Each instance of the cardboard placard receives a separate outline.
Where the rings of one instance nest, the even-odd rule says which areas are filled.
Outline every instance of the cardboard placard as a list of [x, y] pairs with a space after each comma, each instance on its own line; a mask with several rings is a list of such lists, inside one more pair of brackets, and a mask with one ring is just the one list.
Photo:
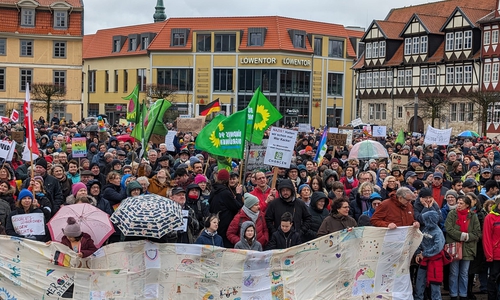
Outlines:
[[264, 158], [266, 153], [266, 149], [268, 144], [268, 140], [267, 139], [263, 139], [261, 145], [258, 145], [252, 144], [250, 148], [247, 164], [247, 170], [252, 171], [258, 169], [262, 169], [264, 166]]
[[327, 145], [332, 146], [345, 146], [346, 144], [347, 138], [347, 134], [333, 133], [328, 133], [327, 138]]
[[198, 116], [200, 117], [190, 118], [177, 118], [177, 131], [184, 132], [190, 132], [198, 134], [203, 128], [205, 125], [205, 116]]
[[41, 235], [45, 235], [45, 226], [44, 217], [43, 213], [31, 213], [27, 214], [24, 214], [12, 216], [12, 222], [15, 232], [20, 235], [24, 236]]
[[72, 138], [72, 156], [75, 158], [79, 158], [86, 157], [87, 155], [86, 138]]
[[165, 142], [167, 150], [168, 151], [170, 151], [175, 152], [176, 150], [173, 142], [176, 135], [177, 135], [177, 131], [168, 131], [167, 135], [165, 137]]
[[391, 165], [393, 169], [396, 166], [402, 171], [406, 170], [408, 167], [408, 163], [409, 159], [408, 155], [402, 155], [394, 153], [391, 156]]
[[311, 132], [311, 128], [310, 124], [306, 123], [308, 124], [303, 123], [299, 123], [298, 126], [298, 132], [302, 132], [309, 133]]
[[13, 140], [20, 144], [24, 142], [24, 132], [20, 131], [12, 131], [11, 134], [12, 141]]
[[452, 130], [452, 128], [450, 128], [442, 130], [434, 128], [429, 125], [428, 124], [427, 130], [425, 134], [424, 144], [427, 145], [431, 144], [442, 145], [447, 145], [449, 144]]
[[339, 127], [339, 133], [346, 134], [347, 134], [346, 146], [347, 145], [352, 145], [352, 142], [354, 131], [353, 127], [349, 127], [345, 126], [347, 127]]

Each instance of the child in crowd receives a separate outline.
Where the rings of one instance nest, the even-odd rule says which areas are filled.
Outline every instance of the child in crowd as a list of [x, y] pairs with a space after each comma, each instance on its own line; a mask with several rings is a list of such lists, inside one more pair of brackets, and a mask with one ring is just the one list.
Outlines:
[[284, 249], [292, 247], [301, 244], [300, 234], [293, 229], [293, 215], [289, 212], [285, 212], [281, 217], [281, 221], [280, 228], [274, 232], [269, 243], [266, 248], [266, 250], [279, 249]]
[[[80, 225], [77, 223], [76, 219], [72, 217], [68, 217], [66, 226], [63, 230], [64, 235], [62, 238], [61, 243], [65, 245], [71, 249], [76, 252], [78, 257], [85, 258], [91, 255], [98, 250], [93, 241], [90, 235], [81, 231]], [[50, 240], [47, 244], [51, 244]]]
[[241, 238], [240, 241], [235, 244], [234, 248], [237, 249], [244, 249], [249, 250], [262, 251], [262, 245], [258, 242], [256, 238], [257, 234], [256, 233], [256, 228], [255, 224], [251, 221], [246, 221], [241, 224], [240, 234]]
[[219, 223], [219, 217], [215, 214], [211, 214], [206, 220], [204, 226], [205, 228], [197, 239], [196, 238], [195, 244], [209, 245], [221, 247], [224, 247], [223, 240], [221, 236], [217, 234], [217, 231]]

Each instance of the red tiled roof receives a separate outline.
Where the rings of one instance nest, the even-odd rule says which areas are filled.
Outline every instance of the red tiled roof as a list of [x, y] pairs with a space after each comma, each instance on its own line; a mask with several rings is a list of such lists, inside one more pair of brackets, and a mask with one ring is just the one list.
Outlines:
[[478, 21], [482, 18], [487, 15], [491, 12], [491, 10], [479, 9], [470, 8], [464, 7], [465, 8], [460, 8], [467, 17], [473, 24], [474, 26], [479, 27], [479, 25]]
[[428, 61], [426, 62], [432, 63], [439, 62], [444, 59], [444, 55], [445, 51], [444, 52], [445, 46], [445, 41], [442, 41], [441, 43], [434, 54], [426, 60]]
[[[34, 1], [40, 4], [40, 6], [44, 6], [46, 7], [54, 3], [62, 2], [70, 5], [74, 8], [81, 8], [82, 6], [82, 1], [78, 0], [36, 0]], [[10, 4], [14, 5], [21, 1], [19, 0], [0, 0], [0, 5], [3, 4]]]
[[49, 10], [37, 10], [35, 16], [35, 27], [24, 27], [20, 26], [19, 17], [20, 19], [20, 12], [15, 7], [9, 8], [0, 6], [0, 14], [2, 19], [0, 28], [0, 32], [18, 32], [22, 34], [47, 35], [46, 34], [58, 35], [83, 36], [82, 27], [83, 18], [81, 11], [74, 11], [68, 15], [68, 28], [62, 30], [53, 28], [53, 16]]
[[362, 54], [362, 55], [355, 63], [352, 67], [352, 69], [362, 69], [364, 67], [365, 59], [365, 53]]
[[375, 22], [379, 28], [385, 35], [387, 39], [401, 39], [400, 34], [406, 24], [405, 22], [398, 22], [386, 21], [376, 20]]
[[400, 46], [391, 59], [384, 64], [386, 66], [398, 66], [402, 64], [403, 62], [403, 58], [404, 44], [401, 44]]
[[448, 17], [457, 6], [471, 8], [492, 10], [496, 9], [497, 0], [446, 0], [435, 2], [392, 9], [384, 19], [388, 21], [403, 22], [407, 22], [413, 14], [422, 14]]
[[94, 34], [84, 36], [83, 43], [83, 59], [107, 57], [125, 56], [146, 54], [148, 50], [140, 50], [139, 46], [136, 51], [128, 51], [128, 38], [122, 47], [120, 52], [112, 52], [113, 42], [113, 37], [121, 35], [126, 37], [130, 34], [138, 34], [150, 32], [154, 33], [158, 33], [162, 27], [166, 24], [167, 20], [163, 22], [153, 23], [122, 27], [99, 30]]
[[444, 34], [440, 30], [443, 25], [446, 21], [447, 17], [442, 16], [438, 16], [422, 14], [417, 14], [417, 16], [428, 31], [433, 34]]
[[[192, 33], [196, 31], [242, 31], [241, 41], [239, 45], [239, 51], [263, 51], [276, 50], [298, 52], [312, 54], [313, 50], [311, 45], [306, 38], [306, 49], [294, 48], [289, 34], [289, 30], [300, 30], [304, 31], [308, 34], [316, 34], [325, 36], [347, 38], [350, 36], [362, 36], [364, 32], [354, 33], [354, 30], [346, 30], [342, 25], [276, 16], [255, 16], [251, 17], [203, 17], [181, 18], [171, 18], [167, 20], [165, 27], [161, 30], [148, 49], [152, 51], [159, 50], [166, 51], [192, 50]], [[266, 28], [267, 30], [263, 46], [248, 46], [246, 41], [248, 37], [248, 28], [256, 28]], [[171, 29], [186, 28], [190, 30], [185, 47], [171, 47]], [[350, 57], [355, 57], [354, 49], [347, 43], [347, 55]]]

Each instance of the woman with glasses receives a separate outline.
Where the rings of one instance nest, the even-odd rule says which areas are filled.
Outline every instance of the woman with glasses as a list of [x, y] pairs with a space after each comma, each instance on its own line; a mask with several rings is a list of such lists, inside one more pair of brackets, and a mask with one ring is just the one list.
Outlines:
[[390, 175], [385, 178], [383, 183], [382, 186], [381, 193], [387, 195], [391, 193], [391, 192], [395, 192], [400, 186], [400, 182], [394, 176]]
[[370, 207], [370, 197], [374, 191], [373, 185], [370, 181], [366, 181], [361, 183], [358, 189], [358, 192], [354, 200], [350, 201], [350, 208], [349, 215], [356, 220], [362, 215], [364, 211], [368, 210]]
[[352, 228], [357, 226], [356, 220], [349, 216], [349, 212], [350, 208], [349, 203], [347, 197], [342, 197], [334, 200], [331, 213], [324, 219], [318, 231], [318, 236], [322, 236], [328, 234], [346, 229], [347, 230], [352, 230]]

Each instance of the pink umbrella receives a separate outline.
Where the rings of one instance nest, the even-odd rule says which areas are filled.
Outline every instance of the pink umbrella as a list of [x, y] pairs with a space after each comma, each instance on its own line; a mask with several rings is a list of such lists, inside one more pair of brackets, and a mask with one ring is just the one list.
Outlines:
[[102, 246], [102, 245], [115, 230], [109, 218], [108, 214], [88, 203], [66, 205], [60, 208], [60, 209], [51, 219], [47, 224], [53, 241], [61, 242], [62, 238], [64, 235], [62, 229], [66, 227], [68, 217], [74, 217], [80, 226], [82, 232], [89, 234], [98, 248]]

